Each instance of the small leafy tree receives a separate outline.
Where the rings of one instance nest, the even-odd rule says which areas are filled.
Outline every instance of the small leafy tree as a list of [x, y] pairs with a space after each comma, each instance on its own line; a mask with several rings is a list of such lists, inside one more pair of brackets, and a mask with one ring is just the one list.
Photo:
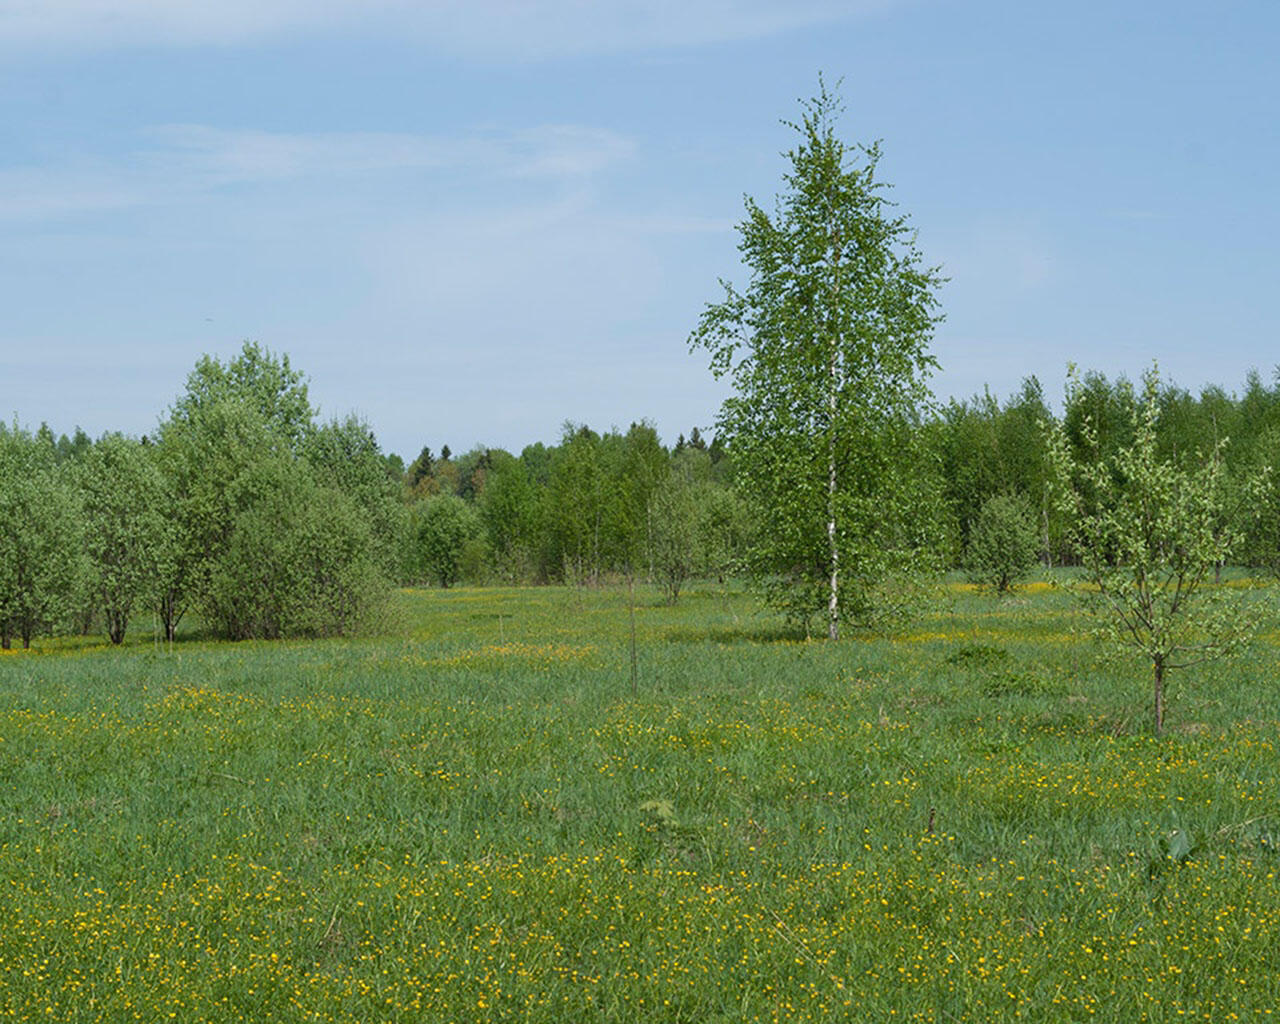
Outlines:
[[406, 509], [400, 498], [398, 483], [388, 474], [386, 461], [368, 424], [353, 415], [340, 420], [334, 419], [317, 427], [307, 436], [304, 453], [318, 483], [342, 493], [357, 504], [367, 525], [379, 569], [389, 578], [395, 575], [407, 527]]
[[1035, 518], [1026, 497], [1014, 494], [997, 494], [987, 499], [970, 529], [969, 541], [965, 553], [965, 569], [970, 582], [989, 586], [998, 593], [1010, 592], [1014, 583], [1024, 578], [1036, 563], [1038, 542]]
[[54, 446], [46, 439], [35, 437], [15, 424], [9, 429], [0, 422], [0, 645], [7, 650], [16, 636], [27, 649], [35, 635], [51, 630], [67, 611], [78, 571], [79, 526], [75, 506], [75, 497], [54, 460]]
[[147, 447], [120, 434], [107, 434], [84, 455], [78, 475], [83, 513], [84, 543], [88, 564], [88, 592], [103, 615], [111, 643], [121, 644], [134, 606], [141, 600], [156, 594], [172, 544], [169, 517], [164, 506], [164, 481]]
[[[1280, 579], [1280, 495], [1274, 486], [1254, 506], [1246, 528], [1241, 552], [1243, 563]], [[1235, 475], [1237, 480], [1245, 480], [1261, 471], [1268, 472], [1273, 486], [1277, 479], [1276, 471], [1280, 461], [1280, 428], [1273, 427], [1263, 432], [1255, 442], [1254, 449], [1242, 465], [1237, 467]]]
[[210, 596], [212, 574], [229, 542], [236, 513], [230, 502], [231, 485], [248, 467], [265, 458], [300, 455], [314, 434], [313, 412], [303, 375], [291, 367], [287, 356], [280, 356], [247, 341], [237, 357], [227, 362], [203, 355], [187, 378], [185, 391], [177, 398], [158, 433], [159, 464], [165, 480], [175, 542], [156, 600], [166, 639], [172, 640], [184, 613]]
[[483, 529], [477, 512], [454, 494], [439, 494], [422, 503], [416, 511], [415, 542], [412, 553], [415, 575], [433, 579], [445, 589], [462, 579], [465, 553], [469, 542], [481, 535]]
[[538, 488], [531, 478], [524, 462], [504, 451], [493, 451], [492, 466], [479, 500], [479, 513], [487, 535], [488, 545], [498, 577], [509, 582], [517, 582], [530, 576], [535, 559], [541, 519]]
[[685, 582], [701, 569], [705, 561], [705, 538], [700, 528], [705, 485], [701, 485], [673, 472], [664, 483], [657, 488], [651, 500], [650, 511], [651, 528], [650, 557], [654, 575], [663, 591], [668, 604], [675, 605]]
[[278, 455], [262, 457], [232, 481], [228, 495], [233, 512], [232, 529], [212, 568], [202, 607], [205, 619], [229, 639], [271, 639], [280, 637], [349, 635], [359, 629], [384, 600], [387, 587], [380, 572], [367, 515], [355, 499], [335, 489], [318, 484], [307, 463]]
[[[1144, 377], [1143, 397], [1133, 405], [1132, 422], [1121, 425], [1132, 440], [1103, 452], [1096, 424], [1088, 413], [1081, 415], [1074, 445], [1060, 425], [1048, 429], [1048, 454], [1058, 507], [1071, 525], [1070, 539], [1092, 590], [1085, 592], [1097, 617], [1097, 635], [1119, 649], [1140, 654], [1152, 666], [1155, 733], [1164, 731], [1167, 673], [1233, 652], [1249, 640], [1257, 627], [1258, 612], [1234, 591], [1207, 583], [1207, 576], [1236, 548], [1242, 538], [1240, 512], [1265, 488], [1266, 474], [1260, 472], [1241, 487], [1229, 487], [1223, 461], [1224, 439], [1203, 452], [1199, 465], [1188, 469], [1160, 456], [1158, 449], [1159, 377], [1154, 369]], [[1079, 406], [1075, 392], [1080, 386], [1072, 371], [1068, 387], [1068, 407]]]
[[562, 573], [566, 581], [578, 584], [599, 582], [602, 574], [614, 562], [612, 540], [619, 532], [616, 528], [621, 518], [622, 496], [614, 483], [609, 456], [617, 451], [587, 426], [565, 423], [562, 441], [553, 454], [545, 493], [547, 538], [550, 551], [549, 561]]
[[374, 437], [366, 425], [353, 416], [316, 427], [303, 376], [291, 368], [288, 359], [247, 343], [238, 357], [225, 364], [206, 356], [200, 360], [159, 432], [158, 453], [175, 540], [158, 592], [158, 608], [169, 639], [187, 608], [198, 609], [207, 625], [232, 638], [346, 634], [364, 626], [385, 601], [385, 578], [397, 560], [404, 513]]
[[158, 457], [165, 484], [165, 502], [170, 512], [174, 544], [158, 589], [157, 608], [167, 641], [175, 639], [177, 626], [188, 610], [207, 602], [212, 592], [212, 578], [235, 530], [237, 480], [254, 465], [268, 459], [287, 458], [287, 446], [273, 435], [261, 413], [242, 400], [224, 399], [200, 405], [195, 415], [175, 414], [161, 426]]

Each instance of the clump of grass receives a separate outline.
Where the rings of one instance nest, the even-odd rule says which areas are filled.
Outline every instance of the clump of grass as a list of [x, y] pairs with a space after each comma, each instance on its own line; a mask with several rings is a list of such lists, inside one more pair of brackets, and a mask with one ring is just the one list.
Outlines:
[[981, 682], [979, 688], [982, 695], [989, 698], [1014, 697], [1038, 697], [1061, 696], [1065, 691], [1061, 684], [1034, 672], [1019, 669], [990, 672]]
[[949, 665], [966, 668], [988, 669], [1005, 665], [1009, 660], [1009, 652], [1003, 647], [993, 644], [972, 642], [962, 644], [946, 656], [944, 662]]

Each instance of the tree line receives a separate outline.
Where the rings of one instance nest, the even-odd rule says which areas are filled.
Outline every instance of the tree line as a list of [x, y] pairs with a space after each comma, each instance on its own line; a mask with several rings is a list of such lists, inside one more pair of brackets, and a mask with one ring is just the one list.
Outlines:
[[[248, 342], [230, 362], [203, 357], [156, 431], [146, 437], [65, 435], [0, 423], [0, 640], [6, 647], [46, 633], [100, 631], [118, 644], [132, 621], [171, 639], [189, 613], [211, 634], [232, 639], [349, 634], [375, 623], [393, 585], [596, 583], [628, 577], [651, 581], [674, 602], [689, 579], [750, 575], [752, 554], [778, 524], [754, 519], [741, 489], [759, 482], [736, 469], [734, 446], [694, 430], [666, 447], [648, 422], [602, 432], [567, 423], [558, 444], [531, 443], [518, 454], [495, 448], [422, 450], [410, 464], [382, 450], [368, 425], [352, 417], [319, 422], [304, 379], [285, 357]], [[898, 441], [913, 452], [914, 510], [935, 569], [967, 567], [975, 578], [1005, 587], [1031, 564], [1072, 564], [1080, 560], [1071, 513], [1056, 500], [1050, 446], [1056, 429], [1076, 466], [1106, 465], [1134, 442], [1142, 399], [1130, 380], [1084, 374], [1057, 414], [1033, 377], [1002, 402], [988, 392], [928, 409]], [[1215, 386], [1195, 394], [1167, 383], [1158, 389], [1154, 441], [1162, 460], [1194, 473], [1221, 444], [1227, 488], [1280, 461], [1280, 378], [1269, 383], [1253, 372], [1237, 395]], [[1250, 497], [1252, 504], [1231, 560], [1280, 573], [1280, 505]], [[821, 572], [813, 572], [806, 599], [779, 603], [798, 618], [822, 613]]]
[[118, 644], [131, 622], [144, 621], [170, 641], [187, 614], [195, 614], [207, 632], [229, 639], [343, 635], [375, 623], [393, 585], [471, 582], [595, 582], [622, 573], [660, 581], [672, 601], [689, 576], [731, 573], [746, 531], [722, 446], [707, 443], [696, 429], [669, 450], [647, 422], [601, 433], [567, 424], [559, 445], [528, 445], [518, 456], [496, 448], [477, 448], [455, 458], [446, 446], [437, 457], [425, 448], [408, 468], [397, 455], [384, 454], [369, 427], [354, 417], [318, 422], [304, 379], [285, 357], [248, 342], [232, 361], [202, 357], [164, 420], [151, 435], [57, 436], [45, 425], [33, 433], [16, 423], [0, 426], [0, 637], [4, 648], [45, 633], [102, 631]]

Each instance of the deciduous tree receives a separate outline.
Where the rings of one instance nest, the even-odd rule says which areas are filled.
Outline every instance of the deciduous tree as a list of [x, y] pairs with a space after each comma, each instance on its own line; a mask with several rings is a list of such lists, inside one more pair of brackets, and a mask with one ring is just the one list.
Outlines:
[[117, 645], [123, 641], [131, 613], [138, 603], [156, 593], [174, 545], [170, 518], [164, 505], [164, 481], [148, 448], [120, 434], [107, 434], [84, 455], [77, 476], [81, 499], [84, 546], [87, 563], [87, 591], [103, 616], [110, 641]]
[[[1097, 617], [1097, 635], [1118, 649], [1138, 653], [1152, 667], [1154, 727], [1158, 735], [1164, 728], [1168, 672], [1236, 651], [1252, 636], [1258, 621], [1257, 605], [1245, 602], [1239, 591], [1210, 584], [1206, 578], [1240, 542], [1243, 514], [1265, 487], [1266, 475], [1259, 473], [1239, 487], [1228, 487], [1223, 458], [1226, 439], [1220, 439], [1198, 465], [1189, 468], [1158, 452], [1159, 379], [1154, 369], [1145, 376], [1142, 398], [1135, 400], [1128, 422], [1112, 423], [1128, 441], [1106, 447], [1090, 413], [1080, 416], [1074, 445], [1062, 426], [1049, 429], [1049, 454], [1059, 508], [1072, 526], [1071, 539], [1092, 588], [1084, 593]], [[1078, 406], [1080, 382], [1073, 375], [1069, 382], [1068, 407]]]
[[738, 392], [723, 405], [720, 419], [743, 493], [760, 528], [747, 565], [774, 601], [805, 618], [825, 606], [828, 637], [837, 638], [841, 621], [870, 614], [875, 586], [893, 571], [918, 564], [927, 539], [928, 467], [918, 445], [917, 413], [928, 397], [925, 379], [935, 364], [927, 349], [937, 315], [938, 274], [924, 266], [907, 218], [894, 213], [876, 176], [880, 145], [848, 146], [835, 133], [841, 102], [823, 86], [818, 97], [804, 104], [783, 192], [772, 215], [748, 198], [739, 248], [752, 277], [744, 292], [725, 283], [725, 298], [704, 311], [690, 344], [709, 350], [713, 373], [731, 378]]
[[1006, 593], [1012, 590], [1013, 584], [1025, 577], [1036, 561], [1037, 540], [1035, 520], [1028, 501], [1021, 494], [997, 494], [986, 500], [972, 526], [965, 554], [965, 568], [971, 582], [990, 587], [998, 593]]
[[464, 554], [468, 543], [481, 534], [482, 528], [478, 514], [460, 498], [452, 494], [439, 494], [422, 503], [416, 508], [415, 541], [413, 552], [414, 568], [418, 577], [432, 579], [446, 589], [460, 580], [464, 562]]
[[80, 539], [74, 492], [56, 466], [52, 439], [35, 437], [15, 423], [9, 428], [0, 422], [0, 646], [8, 649], [16, 636], [27, 649], [33, 637], [51, 629], [67, 609], [76, 577]]

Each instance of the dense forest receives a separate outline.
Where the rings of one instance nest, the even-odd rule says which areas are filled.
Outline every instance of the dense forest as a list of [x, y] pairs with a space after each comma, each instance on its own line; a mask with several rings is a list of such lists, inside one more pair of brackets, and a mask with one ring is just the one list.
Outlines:
[[[232, 361], [201, 358], [157, 430], [145, 437], [68, 435], [0, 423], [0, 636], [5, 648], [43, 634], [100, 631], [119, 643], [131, 622], [171, 638], [188, 613], [209, 633], [231, 639], [339, 635], [377, 627], [386, 596], [394, 585], [597, 583], [628, 578], [653, 582], [674, 602], [689, 579], [737, 575], [755, 527], [736, 488], [733, 447], [694, 428], [667, 447], [649, 422], [603, 431], [567, 422], [557, 444], [532, 443], [518, 453], [480, 446], [459, 454], [426, 446], [409, 462], [382, 450], [368, 425], [354, 418], [318, 422], [303, 375], [284, 357], [249, 342]], [[1131, 442], [1138, 396], [1130, 380], [1088, 373], [1057, 414], [1034, 377], [1003, 401], [989, 393], [925, 407], [911, 427], [923, 459], [914, 467], [929, 494], [935, 567], [982, 569], [984, 544], [1006, 552], [1021, 540], [1029, 558], [1050, 566], [1071, 562], [1071, 546], [1050, 492], [1045, 427], [1058, 424], [1080, 464], [1097, 463]], [[1158, 436], [1162, 458], [1192, 471], [1223, 446], [1227, 477], [1241, 479], [1278, 460], [1280, 385], [1253, 373], [1238, 394], [1210, 386], [1197, 395], [1167, 383], [1159, 392]], [[1280, 569], [1280, 516], [1271, 501], [1246, 515], [1247, 531], [1231, 560], [1255, 568]]]

